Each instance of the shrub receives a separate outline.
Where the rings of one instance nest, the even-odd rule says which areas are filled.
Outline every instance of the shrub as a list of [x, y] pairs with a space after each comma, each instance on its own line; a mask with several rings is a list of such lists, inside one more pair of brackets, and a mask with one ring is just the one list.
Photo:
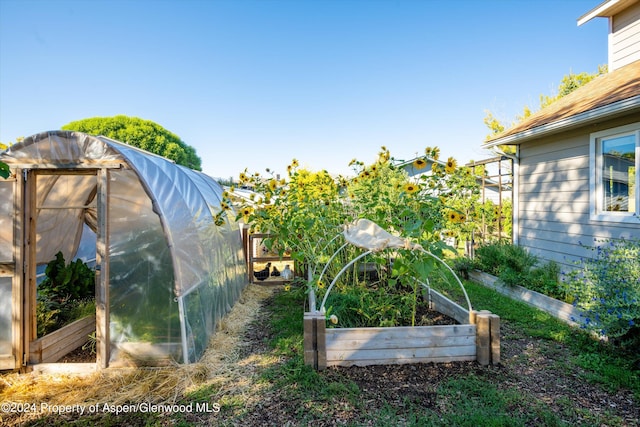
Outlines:
[[38, 287], [39, 294], [46, 294], [50, 299], [59, 300], [63, 298], [69, 298], [74, 300], [93, 297], [95, 290], [95, 273], [84, 263], [79, 259], [73, 261], [66, 265], [62, 252], [58, 252], [55, 259], [48, 263], [45, 271], [46, 277]]
[[505, 283], [509, 285], [522, 285], [529, 273], [531, 269], [538, 261], [537, 257], [528, 253], [524, 248], [510, 244], [498, 243], [494, 243], [488, 245], [482, 246], [476, 250], [476, 254], [478, 267], [482, 270], [498, 277]]
[[37, 332], [39, 338], [75, 320], [95, 312], [95, 305], [93, 301], [95, 290], [95, 272], [79, 259], [66, 265], [62, 252], [58, 252], [55, 259], [48, 263], [45, 271], [46, 277], [38, 286], [38, 290], [36, 310]]
[[478, 269], [497, 276], [507, 285], [518, 285], [560, 300], [567, 300], [565, 290], [558, 280], [561, 268], [554, 262], [540, 264], [537, 257], [527, 252], [524, 248], [510, 244], [494, 243], [479, 247], [476, 251], [475, 265]]
[[582, 324], [583, 328], [590, 330], [611, 338], [613, 342], [623, 347], [637, 347], [640, 343], [640, 240], [606, 240], [596, 242], [596, 247], [588, 248], [594, 252], [594, 256], [576, 262], [577, 268], [567, 273], [565, 279], [568, 294], [573, 296], [573, 304], [584, 312], [579, 319], [574, 319]]

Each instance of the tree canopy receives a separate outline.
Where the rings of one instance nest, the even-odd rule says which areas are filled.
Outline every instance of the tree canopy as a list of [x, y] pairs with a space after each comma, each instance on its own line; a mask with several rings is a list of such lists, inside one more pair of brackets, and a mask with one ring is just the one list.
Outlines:
[[201, 171], [201, 160], [193, 147], [186, 144], [176, 135], [154, 122], [134, 117], [120, 115], [112, 117], [97, 117], [74, 121], [62, 126], [62, 130], [73, 130], [96, 136], [100, 135], [108, 137], [162, 156], [184, 166]]
[[[607, 65], [600, 65], [595, 73], [582, 72], [578, 74], [571, 72], [563, 77], [555, 94], [551, 95], [547, 95], [541, 94], [539, 98], [540, 102], [539, 110], [544, 108], [589, 82], [602, 74], [606, 74], [608, 69]], [[488, 140], [501, 133], [510, 127], [521, 122], [530, 116], [533, 112], [529, 106], [525, 105], [521, 115], [516, 116], [515, 120], [510, 126], [506, 125], [496, 118], [492, 112], [487, 110], [484, 122], [490, 130], [490, 132], [485, 139]]]

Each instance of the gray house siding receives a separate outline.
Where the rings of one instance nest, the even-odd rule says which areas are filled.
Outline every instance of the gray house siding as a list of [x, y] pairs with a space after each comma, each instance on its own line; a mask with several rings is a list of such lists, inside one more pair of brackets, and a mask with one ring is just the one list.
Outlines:
[[553, 260], [564, 266], [571, 266], [575, 260], [585, 256], [590, 256], [591, 252], [580, 245], [594, 246], [595, 240], [615, 238], [640, 238], [640, 221], [636, 224], [595, 221], [590, 219], [590, 208], [591, 198], [589, 182], [591, 172], [589, 168], [590, 138], [591, 133], [612, 128], [637, 121], [638, 116], [630, 116], [626, 118], [600, 123], [595, 126], [567, 132], [550, 137], [533, 140], [521, 144], [519, 154], [520, 161], [518, 185], [519, 197], [517, 213], [519, 219], [516, 231], [518, 243], [543, 260], [549, 261]]
[[619, 68], [636, 60], [640, 59], [640, 1], [612, 17], [609, 51], [609, 62], [611, 70]]

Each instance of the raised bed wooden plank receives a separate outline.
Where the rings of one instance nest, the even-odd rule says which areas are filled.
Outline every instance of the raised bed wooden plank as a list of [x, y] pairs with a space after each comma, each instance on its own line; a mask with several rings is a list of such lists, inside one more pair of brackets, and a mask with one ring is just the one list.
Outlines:
[[475, 361], [475, 354], [473, 355], [438, 357], [418, 358], [400, 359], [380, 359], [358, 360], [327, 360], [327, 366], [341, 366], [345, 367], [354, 366], [387, 365], [392, 364], [394, 365], [420, 363], [447, 363], [461, 361]]
[[409, 327], [385, 328], [366, 328], [332, 329], [326, 330], [326, 343], [327, 349], [344, 348], [354, 349], [361, 348], [390, 348], [429, 347], [434, 346], [438, 347], [447, 346], [467, 345], [469, 342], [474, 343], [476, 335], [476, 325], [443, 325], [441, 326]]
[[81, 346], [87, 342], [89, 334], [95, 332], [96, 324], [96, 320], [95, 316], [89, 316], [78, 320], [66, 326], [48, 334], [30, 343], [30, 347], [29, 363], [55, 362], [70, 352]]
[[475, 360], [476, 356], [476, 347], [474, 342], [471, 346], [455, 347], [435, 347], [403, 349], [352, 350], [335, 350], [327, 351], [327, 367], [337, 362], [347, 361], [354, 362], [358, 361], [362, 364], [393, 364], [400, 360], [410, 360], [414, 362], [420, 362], [440, 360], [452, 361], [455, 360]]
[[330, 329], [326, 331], [326, 350], [327, 366], [346, 366], [355, 365], [362, 366], [378, 364], [395, 364], [432, 362], [437, 363], [464, 360], [475, 360], [476, 354], [476, 325], [441, 325], [439, 326], [376, 328], [358, 328]]
[[429, 289], [430, 309], [437, 311], [450, 317], [462, 324], [470, 323], [469, 311], [433, 289]]
[[542, 294], [517, 285], [511, 286], [502, 284], [497, 277], [480, 271], [471, 271], [469, 274], [470, 279], [494, 290], [513, 299], [518, 300], [546, 312], [559, 319], [571, 325], [575, 326], [579, 325], [572, 319], [579, 319], [581, 314], [580, 310], [570, 304], [555, 299]]
[[435, 347], [447, 347], [475, 345], [475, 335], [454, 336], [446, 337], [418, 338], [396, 339], [390, 339], [386, 340], [382, 339], [368, 340], [364, 339], [358, 340], [346, 340], [340, 339], [330, 340], [327, 334], [327, 350], [342, 349], [346, 350], [361, 349], [395, 349], [412, 348]]
[[454, 334], [462, 334], [466, 335], [475, 333], [475, 325], [470, 325], [445, 325], [423, 326], [374, 327], [360, 328], [343, 328], [327, 329], [325, 333], [339, 335], [341, 339], [364, 339], [360, 337], [371, 339], [378, 337], [383, 338], [388, 337], [411, 338], [411, 337], [420, 338], [436, 336], [445, 337]]

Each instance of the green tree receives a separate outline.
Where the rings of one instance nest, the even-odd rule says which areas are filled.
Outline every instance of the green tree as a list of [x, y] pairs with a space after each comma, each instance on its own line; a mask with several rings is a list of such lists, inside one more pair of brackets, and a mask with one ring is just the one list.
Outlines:
[[[5, 163], [0, 161], [0, 177], [5, 179], [9, 177], [10, 175], [10, 171], [9, 166]], [[0, 151], [3, 151], [9, 147], [9, 146], [0, 142]]]
[[[551, 95], [540, 95], [540, 103], [539, 110], [546, 107], [603, 74], [606, 74], [608, 69], [607, 65], [600, 65], [595, 73], [590, 73], [584, 72], [576, 74], [571, 72], [563, 77], [559, 86], [555, 94]], [[485, 110], [486, 115], [483, 121], [490, 131], [485, 140], [491, 139], [509, 128], [523, 121], [533, 114], [529, 106], [524, 106], [522, 115], [517, 115], [515, 120], [509, 127], [498, 120], [490, 110]], [[506, 146], [499, 147], [506, 152], [510, 152]]]
[[194, 148], [188, 145], [177, 136], [154, 122], [134, 117], [119, 115], [112, 117], [97, 117], [74, 121], [62, 126], [62, 130], [70, 130], [82, 132], [92, 135], [101, 135], [114, 139], [159, 155], [174, 161], [178, 164], [201, 171], [201, 161]]

